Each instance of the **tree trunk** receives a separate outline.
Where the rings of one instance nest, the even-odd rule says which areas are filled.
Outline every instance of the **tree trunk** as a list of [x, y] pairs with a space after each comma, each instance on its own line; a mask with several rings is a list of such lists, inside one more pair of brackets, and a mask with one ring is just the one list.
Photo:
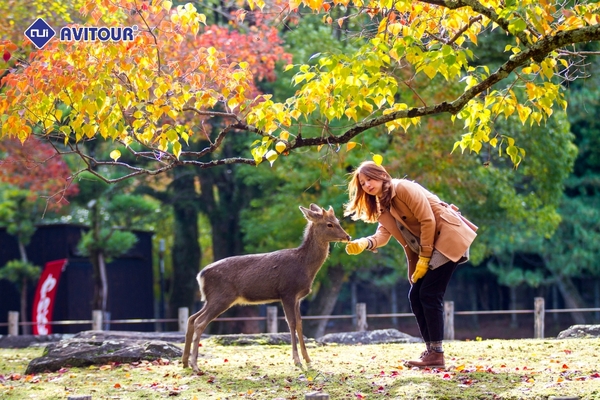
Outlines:
[[[23, 277], [21, 284], [21, 291], [20, 312], [20, 316], [21, 322], [28, 322], [28, 315], [27, 311], [28, 307], [27, 303], [28, 285], [28, 279]], [[22, 262], [27, 263], [28, 259], [25, 247], [22, 241], [19, 238], [18, 245], [20, 254]], [[31, 334], [31, 325], [23, 325], [22, 330], [23, 334]]]
[[[343, 284], [347, 276], [342, 264], [337, 264], [329, 267], [327, 271], [328, 282], [323, 282], [323, 284], [310, 304], [307, 315], [330, 315], [333, 311]], [[322, 337], [325, 333], [326, 327], [329, 319], [319, 319], [317, 320], [307, 320], [303, 322], [303, 332], [305, 336], [317, 338]]]
[[[585, 308], [585, 303], [582, 298], [579, 292], [573, 282], [571, 278], [566, 276], [556, 276], [556, 283], [564, 299], [566, 308]], [[571, 313], [571, 315], [575, 324], [586, 324], [586, 318], [584, 313], [578, 312]]]
[[[510, 309], [512, 310], [516, 310], [517, 308], [517, 291], [516, 287], [512, 286], [509, 287], [510, 293]], [[518, 326], [518, 321], [517, 314], [515, 313], [511, 313], [510, 318], [510, 327], [513, 328], [517, 328]]]
[[[200, 269], [201, 251], [199, 240], [197, 196], [194, 181], [194, 175], [188, 168], [179, 168], [174, 172], [175, 176], [170, 188], [173, 194], [172, 199], [174, 218], [174, 239], [172, 251], [173, 279], [170, 296], [168, 313], [171, 318], [176, 318], [179, 307], [186, 307], [190, 309], [190, 314], [196, 312], [194, 305], [194, 299], [199, 290], [196, 277]], [[177, 329], [172, 323], [167, 329]]]
[[[250, 190], [236, 174], [237, 167], [232, 165], [227, 165], [200, 171], [198, 175], [200, 180], [201, 192], [199, 203], [202, 211], [209, 219], [211, 226], [214, 261], [236, 255], [243, 254], [243, 235], [240, 224], [240, 212], [246, 207], [253, 196]], [[214, 328], [221, 333], [230, 333], [251, 332], [259, 329], [259, 324], [252, 321], [233, 322], [209, 324], [208, 333], [212, 333]], [[259, 306], [246, 306], [244, 307], [234, 307], [223, 314], [223, 317], [259, 317]], [[236, 144], [236, 137], [229, 137], [223, 148], [224, 154], [228, 157], [236, 157], [239, 153], [235, 147], [240, 145], [245, 149], [246, 143]], [[211, 330], [211, 325], [215, 326]]]
[[108, 284], [106, 264], [104, 254], [101, 250], [98, 254], [99, 277], [100, 279], [100, 309], [105, 315], [107, 311], [108, 288]]
[[[20, 306], [21, 322], [28, 322], [27, 313], [27, 279], [23, 277], [21, 285], [21, 302]], [[31, 325], [22, 325], [22, 330], [23, 334], [31, 334]]]

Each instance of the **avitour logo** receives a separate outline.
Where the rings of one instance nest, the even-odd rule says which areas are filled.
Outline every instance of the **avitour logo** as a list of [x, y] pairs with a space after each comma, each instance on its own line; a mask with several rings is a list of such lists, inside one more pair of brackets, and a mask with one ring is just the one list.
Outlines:
[[138, 27], [135, 25], [131, 27], [64, 27], [60, 29], [60, 41], [109, 41], [133, 41], [138, 31]]
[[27, 38], [39, 49], [42, 49], [56, 34], [53, 28], [42, 19], [43, 18], [38, 18], [24, 33]]
[[[60, 41], [64, 42], [77, 41], [84, 41], [88, 42], [97, 41], [103, 42], [110, 41], [133, 41], [138, 31], [138, 27], [135, 25], [130, 27], [99, 27], [77, 26], [69, 26], [61, 28], [59, 34]], [[24, 33], [27, 38], [40, 50], [56, 35], [56, 31], [47, 23], [42, 18], [38, 18]]]

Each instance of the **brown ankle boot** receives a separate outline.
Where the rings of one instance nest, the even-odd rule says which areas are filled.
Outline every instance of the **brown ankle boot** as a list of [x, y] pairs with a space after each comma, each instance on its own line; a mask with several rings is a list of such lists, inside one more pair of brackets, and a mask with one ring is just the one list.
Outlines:
[[428, 368], [438, 368], [443, 369], [445, 368], [444, 353], [431, 350], [424, 352], [419, 360], [411, 360], [406, 363], [409, 367]]

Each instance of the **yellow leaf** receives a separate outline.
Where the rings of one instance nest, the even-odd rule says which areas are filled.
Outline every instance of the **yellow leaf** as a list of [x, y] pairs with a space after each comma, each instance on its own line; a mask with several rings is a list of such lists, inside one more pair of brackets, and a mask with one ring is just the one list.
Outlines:
[[164, 2], [163, 0], [162, 7], [167, 11], [169, 11], [170, 10], [172, 6], [172, 2], [169, 0], [165, 0]]
[[381, 165], [383, 161], [383, 157], [380, 155], [379, 154], [375, 154], [374, 156], [373, 154], [373, 160], [376, 164], [377, 165]]
[[431, 79], [433, 79], [437, 73], [437, 70], [433, 67], [431, 65], [427, 65], [427, 66], [423, 68], [423, 72]]
[[346, 144], [346, 148], [348, 152], [349, 151], [353, 149], [356, 145], [356, 142], [349, 142]]
[[265, 158], [270, 162], [271, 166], [272, 166], [274, 162], [278, 157], [278, 156], [277, 152], [273, 150], [270, 150], [266, 153]]
[[282, 131], [279, 136], [281, 140], [285, 140], [287, 141], [289, 137], [289, 135], [290, 135], [288, 131]]
[[121, 154], [119, 150], [113, 150], [112, 152], [111, 150], [110, 157], [115, 161], [116, 161], [120, 158]]
[[179, 143], [178, 141], [173, 144], [173, 154], [179, 159], [182, 149], [180, 142]]
[[286, 144], [280, 141], [276, 144], [275, 148], [278, 153], [282, 153], [286, 148]]

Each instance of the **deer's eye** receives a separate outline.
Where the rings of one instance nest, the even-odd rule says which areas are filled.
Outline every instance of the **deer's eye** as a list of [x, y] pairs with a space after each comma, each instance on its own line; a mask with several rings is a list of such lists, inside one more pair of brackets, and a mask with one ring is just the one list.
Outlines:
[[333, 227], [333, 224], [332, 223], [328, 223], [327, 226], [331, 228]]

